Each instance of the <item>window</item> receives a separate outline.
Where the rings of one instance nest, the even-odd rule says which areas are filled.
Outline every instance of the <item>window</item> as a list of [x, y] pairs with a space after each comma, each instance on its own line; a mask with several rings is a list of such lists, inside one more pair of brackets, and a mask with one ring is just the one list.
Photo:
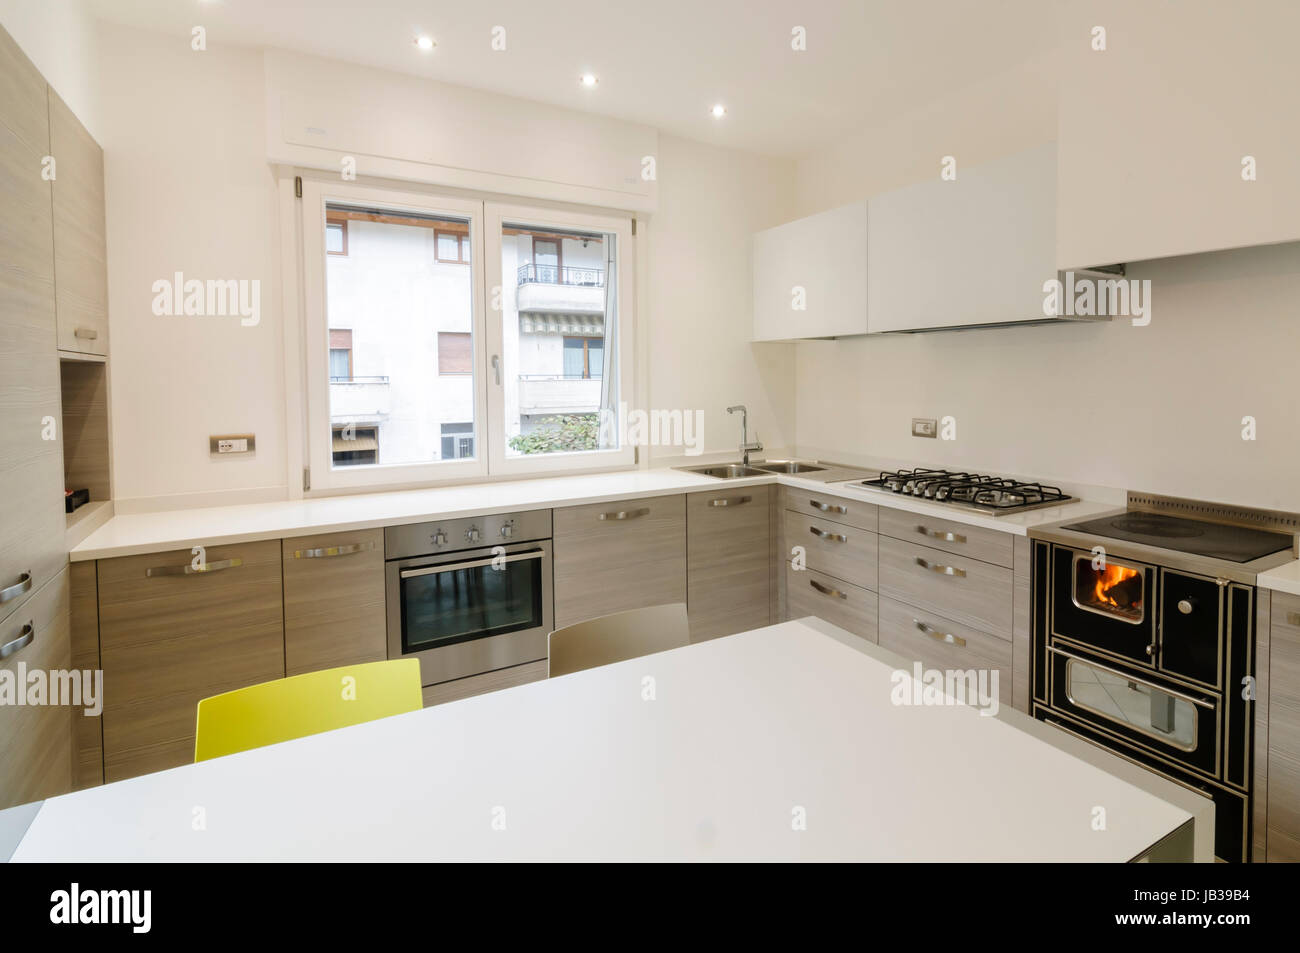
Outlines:
[[442, 440], [441, 453], [444, 459], [456, 459], [474, 456], [473, 422], [445, 423], [441, 427]]
[[437, 262], [470, 264], [470, 240], [468, 232], [457, 232], [438, 229], [435, 233], [435, 251]]
[[[302, 462], [312, 494], [353, 487], [414, 486], [476, 477], [630, 466], [634, 456], [618, 428], [620, 399], [631, 399], [630, 288], [622, 273], [631, 266], [630, 218], [498, 204], [469, 196], [442, 196], [422, 187], [345, 181], [305, 171], [298, 229], [303, 252], [302, 365], [285, 360], [291, 380], [302, 370], [305, 392]], [[329, 253], [343, 238], [331, 226], [345, 222], [347, 257]]]
[[566, 379], [598, 379], [602, 377], [603, 367], [603, 339], [595, 337], [564, 337], [563, 374]]
[[331, 329], [329, 333], [329, 375], [331, 381], [350, 381], [352, 377], [352, 330]]
[[471, 334], [463, 332], [438, 332], [438, 363], [440, 375], [472, 374], [472, 363], [473, 355]]
[[328, 254], [344, 256], [348, 255], [347, 234], [347, 220], [327, 220], [326, 227], [326, 250]]

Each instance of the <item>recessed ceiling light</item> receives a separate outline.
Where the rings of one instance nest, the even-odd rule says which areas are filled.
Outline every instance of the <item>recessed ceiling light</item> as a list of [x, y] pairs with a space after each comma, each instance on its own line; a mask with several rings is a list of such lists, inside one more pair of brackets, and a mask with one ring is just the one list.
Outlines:
[[588, 87], [595, 87], [598, 83], [598, 79], [593, 73], [586, 73], [581, 76], [580, 81], [583, 86]]
[[414, 38], [414, 43], [420, 50], [427, 51], [433, 49], [436, 44], [432, 37], [425, 35], [421, 35]]
[[716, 119], [722, 118], [726, 115], [727, 111], [725, 106], [721, 104], [715, 104], [711, 110], [711, 115]]

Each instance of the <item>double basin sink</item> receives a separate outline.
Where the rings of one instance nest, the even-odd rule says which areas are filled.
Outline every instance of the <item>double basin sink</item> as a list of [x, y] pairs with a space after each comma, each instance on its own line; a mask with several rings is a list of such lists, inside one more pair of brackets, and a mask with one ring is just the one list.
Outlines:
[[822, 471], [828, 467], [796, 461], [774, 461], [747, 465], [740, 463], [730, 463], [678, 468], [684, 471], [696, 473], [721, 479], [730, 479], [759, 476], [775, 473], [795, 474]]

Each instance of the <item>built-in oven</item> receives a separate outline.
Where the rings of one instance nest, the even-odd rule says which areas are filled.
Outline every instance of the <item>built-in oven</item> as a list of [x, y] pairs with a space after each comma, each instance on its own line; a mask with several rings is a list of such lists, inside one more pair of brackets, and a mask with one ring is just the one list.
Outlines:
[[550, 510], [514, 513], [388, 528], [385, 539], [388, 658], [417, 658], [421, 665], [422, 684], [430, 685], [546, 659], [553, 618], [551, 527]]

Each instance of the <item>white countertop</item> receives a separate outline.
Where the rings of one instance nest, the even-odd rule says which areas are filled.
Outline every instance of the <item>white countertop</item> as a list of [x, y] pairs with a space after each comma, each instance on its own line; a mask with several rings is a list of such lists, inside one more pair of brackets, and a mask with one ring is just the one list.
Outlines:
[[[991, 718], [963, 705], [900, 706], [891, 700], [899, 657], [816, 619], [803, 619], [53, 798], [42, 804], [12, 854], [15, 861], [835, 860], [846, 861], [1125, 861], [1194, 818], [1195, 856], [1206, 860], [1212, 835], [1212, 802], [1007, 708]], [[656, 698], [643, 700], [643, 679], [655, 678]], [[1096, 806], [1106, 806], [1104, 831], [1093, 829]], [[203, 808], [207, 828], [194, 830], [195, 807]], [[807, 830], [795, 830], [791, 819], [802, 809]]]
[[1300, 560], [1294, 560], [1281, 566], [1258, 574], [1257, 581], [1258, 585], [1263, 588], [1300, 596]]
[[776, 475], [726, 480], [665, 468], [474, 484], [310, 499], [132, 514], [116, 514], [72, 549], [69, 556], [73, 562], [182, 549], [362, 529], [514, 511], [522, 511], [640, 497], [776, 483], [861, 499], [883, 506], [893, 506], [946, 519], [1023, 535], [1029, 527], [1074, 516], [1083, 518], [1115, 507], [1086, 501], [998, 517], [860, 487], [788, 475]]

